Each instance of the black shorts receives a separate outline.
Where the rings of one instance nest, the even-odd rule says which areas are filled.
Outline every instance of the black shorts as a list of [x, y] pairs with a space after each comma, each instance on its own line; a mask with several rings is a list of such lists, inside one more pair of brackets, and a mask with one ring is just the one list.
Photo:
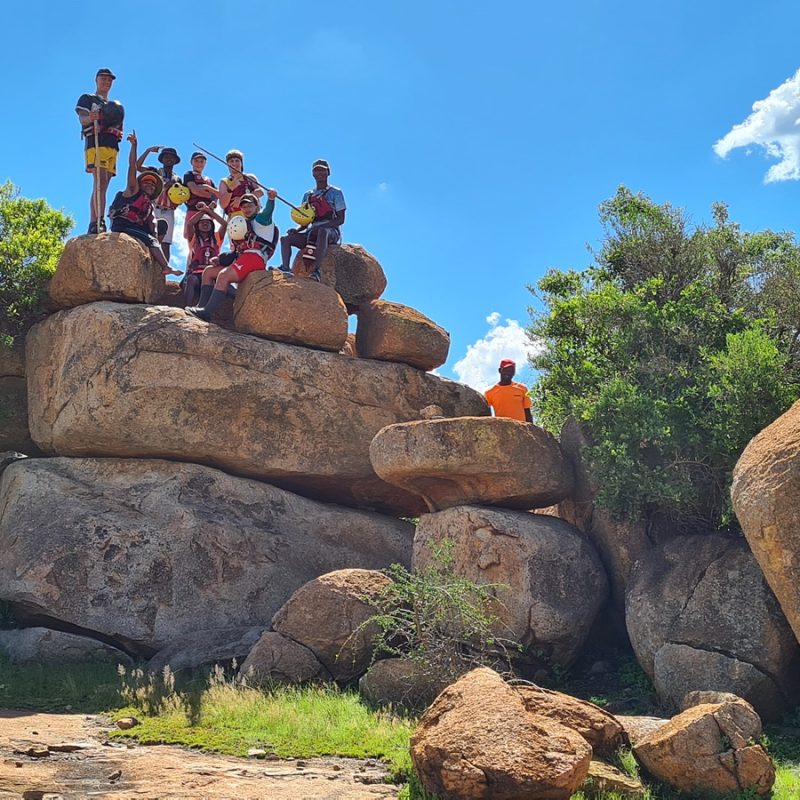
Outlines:
[[145, 244], [148, 248], [153, 247], [158, 248], [160, 245], [156, 237], [143, 228], [120, 219], [116, 219], [112, 221], [111, 231], [118, 233], [125, 233], [135, 238]]

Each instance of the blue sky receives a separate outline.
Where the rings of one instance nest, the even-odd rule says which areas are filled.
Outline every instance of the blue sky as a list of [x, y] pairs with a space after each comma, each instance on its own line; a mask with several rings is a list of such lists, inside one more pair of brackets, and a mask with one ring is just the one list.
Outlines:
[[[219, 154], [235, 146], [246, 153], [246, 168], [291, 199], [310, 187], [310, 163], [327, 157], [349, 206], [344, 239], [362, 244], [380, 260], [390, 280], [384, 298], [416, 307], [452, 333], [450, 359], [439, 372], [482, 387], [493, 382], [500, 357], [522, 357], [532, 295], [526, 290], [550, 267], [584, 267], [600, 234], [596, 206], [621, 184], [685, 208], [695, 222], [708, 221], [713, 200], [728, 202], [732, 217], [747, 229], [796, 227], [800, 142], [800, 85], [797, 40], [800, 4], [787, 2], [674, 1], [660, 4], [615, 0], [556, 3], [380, 2], [159, 3], [118, 1], [17, 4], [6, 18], [0, 179], [12, 179], [27, 196], [42, 196], [73, 214], [79, 233], [86, 228], [91, 183], [83, 171], [75, 99], [93, 88], [96, 68], [108, 65], [118, 76], [111, 95], [126, 106], [126, 129], [135, 128], [142, 148], [152, 143], [177, 147], [186, 168], [194, 140]], [[224, 169], [211, 163], [207, 172], [218, 181]], [[289, 215], [281, 208], [278, 224], [288, 228]], [[118, 176], [109, 197], [123, 185]], [[752, 117], [753, 103], [766, 101]]]

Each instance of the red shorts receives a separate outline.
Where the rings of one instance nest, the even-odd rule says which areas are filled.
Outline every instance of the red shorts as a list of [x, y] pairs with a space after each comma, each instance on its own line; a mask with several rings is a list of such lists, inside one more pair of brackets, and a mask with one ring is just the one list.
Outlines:
[[237, 276], [237, 282], [239, 282], [252, 272], [266, 269], [266, 259], [259, 251], [249, 250], [239, 255], [236, 260], [231, 265]]

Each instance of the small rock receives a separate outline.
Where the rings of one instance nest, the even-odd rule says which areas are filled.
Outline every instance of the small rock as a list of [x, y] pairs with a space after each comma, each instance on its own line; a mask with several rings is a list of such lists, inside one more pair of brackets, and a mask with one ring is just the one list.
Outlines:
[[132, 717], [128, 717], [120, 718], [116, 723], [117, 727], [122, 730], [128, 730], [133, 728], [139, 725], [140, 721], [136, 718], [131, 716]]
[[247, 756], [253, 758], [265, 758], [267, 754], [266, 750], [259, 748], [249, 748], [247, 751]]
[[117, 770], [106, 777], [109, 782], [114, 782], [120, 779], [122, 775], [122, 770]]

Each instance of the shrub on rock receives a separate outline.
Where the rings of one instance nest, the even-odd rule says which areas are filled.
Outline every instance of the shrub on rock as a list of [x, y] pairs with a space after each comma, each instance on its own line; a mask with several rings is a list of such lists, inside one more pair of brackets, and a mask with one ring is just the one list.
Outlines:
[[479, 584], [493, 584], [497, 600], [490, 610], [498, 617], [499, 634], [540, 652], [554, 663], [567, 666], [577, 658], [599, 609], [607, 598], [608, 588], [606, 576], [593, 547], [579, 531], [559, 519], [522, 512], [471, 506], [460, 506], [420, 517], [414, 543], [413, 565], [415, 570], [430, 564], [438, 545], [445, 541], [453, 542], [454, 572]]

